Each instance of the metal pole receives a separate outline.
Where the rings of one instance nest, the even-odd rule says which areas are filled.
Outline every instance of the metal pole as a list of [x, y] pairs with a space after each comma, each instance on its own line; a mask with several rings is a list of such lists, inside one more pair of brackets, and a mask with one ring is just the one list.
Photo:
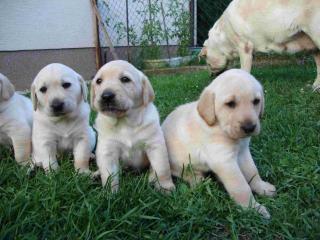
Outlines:
[[107, 31], [104, 23], [97, 7], [94, 0], [91, 0], [92, 7], [96, 16], [99, 21], [101, 25], [101, 27], [104, 33], [106, 42], [110, 49], [112, 55], [114, 59], [119, 59], [117, 54], [113, 45], [110, 37]]
[[197, 46], [197, 0], [193, 0], [194, 6], [194, 21], [193, 36], [194, 34], [193, 38], [193, 42], [194, 46]]
[[[152, 12], [151, 7], [151, 0], [148, 0], [149, 12], [149, 23], [150, 25], [153, 24]], [[150, 32], [148, 34], [148, 38], [149, 42], [151, 39], [151, 44], [153, 47], [154, 43], [152, 34], [152, 32], [150, 36]], [[150, 40], [149, 38], [150, 37]]]
[[129, 62], [131, 61], [130, 52], [130, 46], [129, 31], [129, 17], [128, 4], [128, 0], [126, 0], [126, 22], [127, 38], [127, 58]]
[[[96, 60], [95, 58], [96, 64], [96, 69], [98, 70], [102, 65], [102, 60], [100, 44], [100, 37], [99, 26], [99, 22], [97, 18], [94, 13], [95, 19], [94, 29], [95, 35], [95, 54]], [[96, 0], [93, 0], [93, 1], [95, 5], [97, 4]]]

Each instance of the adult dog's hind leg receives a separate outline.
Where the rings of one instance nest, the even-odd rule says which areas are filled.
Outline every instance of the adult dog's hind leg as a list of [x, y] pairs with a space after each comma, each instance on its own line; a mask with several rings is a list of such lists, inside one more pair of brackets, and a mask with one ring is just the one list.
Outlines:
[[252, 68], [253, 54], [253, 44], [249, 43], [243, 43], [239, 44], [239, 52], [241, 68], [242, 69], [250, 73]]

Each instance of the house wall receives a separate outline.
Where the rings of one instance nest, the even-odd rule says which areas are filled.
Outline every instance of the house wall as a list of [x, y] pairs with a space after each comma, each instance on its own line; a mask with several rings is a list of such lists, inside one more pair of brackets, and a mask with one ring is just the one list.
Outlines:
[[91, 77], [95, 72], [95, 63], [94, 40], [95, 23], [93, 14], [91, 9], [90, 0], [0, 0], [0, 71], [9, 77], [17, 87], [19, 89], [29, 86], [37, 72], [45, 65], [52, 62], [60, 62], [72, 67], [87, 79]]
[[0, 0], [0, 51], [32, 50], [45, 49], [77, 48], [94, 47], [94, 20], [91, 9], [90, 0], [4, 0]]
[[96, 72], [95, 59], [95, 52], [94, 48], [83, 48], [79, 49], [66, 49], [44, 50], [18, 51], [0, 52], [0, 72], [7, 76], [14, 84], [17, 90], [22, 90], [29, 89], [33, 80], [40, 69], [47, 65], [47, 64], [57, 62], [62, 63], [72, 68], [87, 80], [92, 78]]

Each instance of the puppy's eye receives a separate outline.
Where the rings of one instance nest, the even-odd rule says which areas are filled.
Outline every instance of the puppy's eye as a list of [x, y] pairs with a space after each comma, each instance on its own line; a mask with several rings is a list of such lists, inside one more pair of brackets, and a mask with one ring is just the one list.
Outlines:
[[96, 84], [100, 85], [102, 83], [102, 79], [100, 78], [99, 78], [96, 80]]
[[39, 92], [46, 93], [47, 89], [48, 88], [44, 86], [39, 89], [41, 91]]
[[226, 105], [230, 108], [235, 108], [236, 106], [236, 102], [232, 100], [232, 101], [227, 102]]
[[62, 87], [66, 89], [70, 87], [71, 85], [71, 83], [67, 82], [66, 82], [62, 84]]
[[120, 81], [123, 83], [127, 83], [131, 81], [131, 79], [125, 76], [124, 76], [120, 78]]
[[253, 100], [253, 104], [256, 105], [258, 105], [260, 103], [260, 99], [257, 99], [257, 98]]

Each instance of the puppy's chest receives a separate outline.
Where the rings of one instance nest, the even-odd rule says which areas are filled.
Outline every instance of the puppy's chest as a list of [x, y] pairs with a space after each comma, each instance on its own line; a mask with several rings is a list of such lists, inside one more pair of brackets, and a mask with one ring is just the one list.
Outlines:
[[[140, 158], [148, 146], [148, 142], [149, 143], [151, 139], [147, 126], [146, 128], [142, 126], [137, 128], [132, 128], [128, 126], [118, 127], [119, 128], [110, 129], [101, 136], [102, 138], [106, 137], [106, 139], [113, 141], [117, 143], [121, 150], [121, 159], [125, 160], [126, 159]], [[100, 135], [98, 138], [99, 139]]]
[[82, 135], [82, 131], [80, 131], [76, 129], [60, 129], [56, 131], [56, 140], [58, 148], [58, 149], [63, 150], [69, 150], [73, 148], [76, 142], [78, 142]]
[[74, 137], [70, 136], [72, 135], [65, 134], [64, 136], [59, 136], [57, 139], [58, 148], [62, 150], [68, 150], [73, 148], [74, 142]]
[[[238, 161], [239, 157], [240, 157], [243, 150], [243, 147], [241, 143], [235, 144], [225, 144], [218, 142], [213, 142], [209, 144], [204, 144], [202, 147], [195, 151], [197, 153], [194, 155], [198, 157], [195, 159], [201, 159], [198, 163], [200, 166], [201, 164], [203, 168], [209, 168], [209, 165], [213, 166], [218, 165], [222, 163], [234, 162]], [[209, 161], [211, 163], [208, 165]]]
[[118, 141], [122, 148], [123, 152], [132, 152], [143, 151], [146, 147], [146, 143], [147, 139], [145, 134], [143, 132], [134, 130], [135, 129], [124, 128], [114, 135], [116, 140]]
[[121, 151], [120, 152], [120, 159], [126, 164], [139, 166], [143, 160], [143, 158], [145, 151], [148, 146], [147, 145], [147, 140], [144, 135], [143, 133], [134, 131], [129, 129], [124, 129], [124, 130], [120, 132], [116, 140], [119, 143]]

